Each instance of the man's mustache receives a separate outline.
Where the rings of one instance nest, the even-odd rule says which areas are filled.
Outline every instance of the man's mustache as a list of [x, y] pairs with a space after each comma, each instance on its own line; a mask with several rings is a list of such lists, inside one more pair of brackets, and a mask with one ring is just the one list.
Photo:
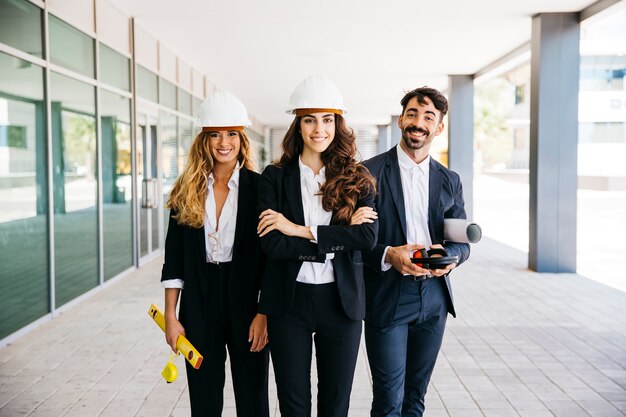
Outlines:
[[408, 133], [419, 133], [427, 135], [429, 134], [429, 131], [425, 129], [412, 125], [408, 127], [404, 130]]

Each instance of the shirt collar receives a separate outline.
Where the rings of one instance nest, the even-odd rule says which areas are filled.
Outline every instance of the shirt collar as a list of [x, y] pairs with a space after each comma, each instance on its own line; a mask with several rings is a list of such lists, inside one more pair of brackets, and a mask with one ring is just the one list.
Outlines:
[[325, 180], [325, 166], [321, 168], [319, 174], [315, 175], [312, 169], [303, 163], [301, 159], [301, 156], [299, 156], [298, 161], [301, 174], [304, 175], [305, 178], [310, 179], [316, 179], [320, 177]]
[[[228, 185], [229, 189], [233, 190], [234, 189], [238, 189], [240, 173], [240, 163], [241, 162], [237, 161], [236, 165], [227, 185]], [[213, 171], [211, 171], [208, 178], [208, 187], [210, 187], [214, 184], [215, 180], [214, 178]]]
[[419, 164], [414, 162], [405, 152], [401, 147], [399, 143], [396, 148], [398, 156], [398, 160], [400, 168], [406, 170], [410, 171], [414, 168], [418, 168], [423, 174], [427, 174], [429, 169], [430, 160], [431, 156], [429, 155], [421, 162]]

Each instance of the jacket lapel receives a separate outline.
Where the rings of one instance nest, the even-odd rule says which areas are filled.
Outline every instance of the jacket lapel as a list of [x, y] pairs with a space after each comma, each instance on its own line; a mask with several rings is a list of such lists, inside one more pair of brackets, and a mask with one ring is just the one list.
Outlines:
[[391, 198], [396, 208], [399, 221], [401, 225], [404, 236], [404, 242], [407, 238], [406, 216], [404, 199], [397, 153], [397, 147], [394, 147], [387, 152], [386, 161], [386, 173], [385, 177], [387, 182], [387, 185], [391, 191]]
[[239, 250], [242, 236], [244, 230], [247, 230], [248, 225], [247, 224], [249, 217], [249, 210], [256, 210], [256, 204], [253, 200], [250, 188], [251, 186], [249, 178], [249, 174], [246, 168], [242, 167], [240, 171], [238, 190], [238, 200], [235, 236], [233, 246], [233, 258], [236, 258]]
[[442, 182], [442, 175], [433, 158], [431, 156], [429, 167], [429, 198], [428, 223], [429, 233], [432, 241], [436, 244], [436, 236], [434, 226], [436, 223], [436, 218], [439, 214], [439, 205]]
[[291, 210], [291, 213], [293, 217], [293, 222], [297, 224], [304, 225], [304, 214], [301, 189], [300, 176], [300, 172], [298, 162], [298, 158], [294, 158], [285, 169], [284, 180], [284, 188], [285, 197]]

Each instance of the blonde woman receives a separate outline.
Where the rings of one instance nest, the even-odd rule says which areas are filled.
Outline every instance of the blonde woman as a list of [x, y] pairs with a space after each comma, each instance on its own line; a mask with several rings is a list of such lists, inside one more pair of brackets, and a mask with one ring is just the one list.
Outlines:
[[[242, 129], [249, 124], [246, 109], [235, 96], [224, 92], [211, 94], [202, 104], [197, 123], [203, 127], [191, 146], [187, 167], [174, 184], [167, 206], [171, 211], [165, 247], [165, 259], [161, 280], [165, 290], [166, 341], [175, 352], [178, 335], [184, 334], [205, 357], [199, 370], [195, 370], [186, 362], [192, 416], [221, 416], [225, 375], [226, 347], [229, 356], [238, 417], [269, 416], [267, 387], [268, 379], [267, 325], [265, 316], [256, 312], [262, 272], [265, 261], [256, 232], [258, 173], [254, 172], [250, 154], [250, 142]], [[177, 319], [176, 310], [180, 295], [180, 311]]]

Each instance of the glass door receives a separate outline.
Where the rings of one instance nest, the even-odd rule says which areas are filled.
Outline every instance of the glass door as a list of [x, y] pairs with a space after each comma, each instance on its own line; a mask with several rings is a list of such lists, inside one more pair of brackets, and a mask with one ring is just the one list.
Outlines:
[[162, 209], [160, 194], [158, 155], [159, 151], [158, 142], [158, 118], [148, 113], [137, 112], [137, 131], [136, 146], [137, 152], [136, 156], [138, 201], [138, 244], [140, 265], [144, 263], [160, 252], [160, 230], [159, 223], [161, 218], [159, 214]]

